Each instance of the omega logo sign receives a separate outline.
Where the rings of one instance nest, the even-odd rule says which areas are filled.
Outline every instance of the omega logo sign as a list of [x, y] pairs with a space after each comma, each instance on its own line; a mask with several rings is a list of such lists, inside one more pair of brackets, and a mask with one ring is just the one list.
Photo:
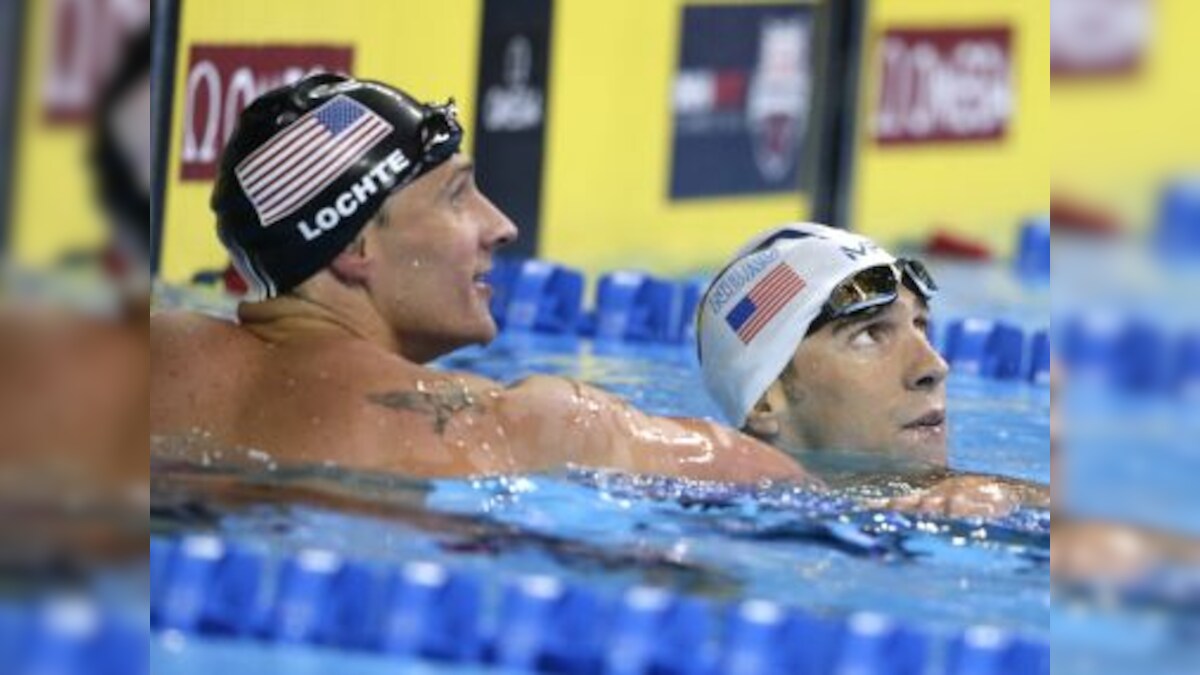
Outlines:
[[880, 51], [881, 69], [879, 80], [878, 108], [874, 116], [874, 137], [880, 144], [892, 144], [999, 139], [1004, 136], [1013, 110], [1011, 31], [1006, 27], [979, 29], [913, 30], [893, 30], [885, 34]]
[[220, 155], [235, 126], [239, 114], [253, 100], [267, 91], [296, 81], [313, 72], [351, 72], [354, 49], [346, 47], [312, 46], [230, 46], [196, 45], [191, 48], [186, 80], [180, 84], [185, 87], [186, 94], [182, 133], [183, 137], [180, 178], [185, 181], [210, 180], [214, 178]]

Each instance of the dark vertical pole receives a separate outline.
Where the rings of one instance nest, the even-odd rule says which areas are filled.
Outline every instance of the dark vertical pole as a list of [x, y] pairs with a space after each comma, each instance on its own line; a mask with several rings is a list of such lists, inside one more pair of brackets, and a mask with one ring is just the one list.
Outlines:
[[154, 121], [152, 132], [152, 147], [154, 155], [154, 165], [151, 204], [151, 269], [155, 274], [159, 268], [167, 183], [173, 96], [175, 88], [175, 71], [178, 43], [180, 7], [183, 0], [154, 0], [152, 12], [153, 45], [152, 60], [152, 117]]
[[819, 129], [821, 138], [817, 152], [812, 216], [814, 220], [839, 227], [850, 227], [854, 153], [859, 111], [859, 85], [862, 68], [865, 26], [868, 0], [826, 0], [820, 80], [821, 94], [818, 100]]
[[13, 211], [13, 197], [16, 178], [13, 167], [17, 157], [17, 119], [20, 113], [19, 101], [21, 81], [20, 65], [24, 63], [25, 31], [25, 0], [0, 0], [0, 57], [0, 259], [6, 255]]
[[519, 239], [504, 253], [523, 257], [534, 256], [538, 251], [547, 116], [549, 108], [553, 0], [483, 0], [483, 23], [480, 43], [476, 105], [478, 112], [474, 127], [476, 172], [480, 188], [519, 228]]

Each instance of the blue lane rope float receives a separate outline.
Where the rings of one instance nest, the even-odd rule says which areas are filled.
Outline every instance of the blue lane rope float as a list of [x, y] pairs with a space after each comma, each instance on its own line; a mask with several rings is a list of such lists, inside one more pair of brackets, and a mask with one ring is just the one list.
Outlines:
[[958, 371], [998, 379], [1016, 379], [1021, 377], [1025, 351], [1025, 336], [1021, 329], [1007, 322], [972, 318], [955, 321], [948, 326], [945, 339], [944, 356], [951, 367]]
[[[329, 551], [302, 551], [276, 564], [209, 535], [191, 535], [177, 541], [151, 540], [151, 567], [162, 570], [151, 594], [153, 631], [334, 648], [463, 665], [485, 665], [552, 673], [814, 674], [830, 672], [925, 673], [941, 662], [947, 674], [1049, 673], [1047, 645], [991, 628], [972, 629], [948, 642], [880, 614], [860, 613], [841, 618], [819, 617], [767, 601], [750, 599], [723, 606], [654, 588], [634, 587], [615, 597], [550, 576], [524, 576], [502, 585], [498, 606], [486, 603], [485, 585], [479, 578], [432, 563], [414, 562], [394, 568], [347, 560]], [[72, 649], [49, 647], [39, 650], [77, 660], [94, 648], [93, 639], [72, 642]]]
[[1164, 258], [1168, 259], [1194, 261], [1200, 258], [1200, 174], [1178, 178], [1166, 185], [1159, 201], [1159, 210], [1155, 235], [1157, 247]]
[[581, 272], [562, 265], [534, 259], [522, 261], [508, 292], [508, 303], [504, 311], [504, 324], [506, 329], [530, 331], [553, 334], [574, 332], [579, 321], [584, 284], [584, 278]]
[[1023, 281], [1044, 283], [1049, 281], [1051, 276], [1051, 228], [1049, 216], [1039, 216], [1028, 220], [1019, 229], [1014, 265], [1017, 274]]
[[0, 601], [0, 658], [5, 668], [4, 672], [14, 675], [149, 675], [148, 651], [149, 634], [144, 615], [136, 616], [116, 608], [103, 606], [88, 597], [49, 597], [38, 601], [10, 603]]
[[674, 293], [674, 284], [645, 273], [629, 271], [620, 271], [602, 275], [597, 283], [595, 315], [595, 338], [600, 339], [645, 342], [671, 342], [676, 340], [672, 332], [670, 309]]
[[1036, 384], [1049, 385], [1052, 356], [1052, 347], [1048, 330], [1043, 330], [1035, 333], [1031, 339], [1028, 375], [1029, 381]]
[[597, 284], [594, 309], [580, 325], [580, 334], [602, 340], [680, 344], [694, 337], [694, 315], [703, 291], [703, 284], [695, 281], [675, 282], [637, 271], [618, 271], [602, 275]]
[[1072, 379], [1130, 394], [1188, 395], [1194, 389], [1200, 367], [1200, 348], [1195, 331], [1173, 332], [1145, 318], [1109, 312], [1091, 312], [1071, 316], [1064, 320], [1058, 330], [1060, 350], [1064, 364], [1072, 374]]

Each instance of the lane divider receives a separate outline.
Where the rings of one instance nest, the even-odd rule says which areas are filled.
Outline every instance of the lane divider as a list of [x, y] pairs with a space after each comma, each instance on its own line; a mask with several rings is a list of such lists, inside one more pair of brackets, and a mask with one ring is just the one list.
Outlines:
[[144, 613], [137, 617], [113, 607], [105, 607], [88, 597], [70, 596], [24, 601], [0, 600], [0, 664], [4, 664], [4, 672], [16, 675], [149, 675], [149, 632]]
[[414, 562], [392, 567], [346, 560], [331, 551], [305, 550], [276, 564], [209, 535], [191, 535], [176, 541], [159, 540], [151, 545], [152, 569], [159, 569], [159, 582], [152, 587], [151, 626], [158, 633], [173, 632], [292, 645], [310, 645], [466, 665], [485, 665], [548, 673], [814, 673], [838, 672], [927, 673], [936, 665], [946, 674], [1049, 673], [1049, 645], [989, 627], [972, 628], [946, 641], [880, 614], [862, 612], [839, 618], [816, 616], [760, 599], [724, 605], [647, 587], [633, 587], [614, 597], [549, 575], [525, 576], [501, 584], [498, 603], [488, 603], [487, 584], [479, 577], [432, 563]]
[[1200, 393], [1200, 332], [1194, 329], [1174, 331], [1143, 318], [1106, 312], [1091, 312], [1068, 317], [1056, 329], [1059, 352], [1074, 381], [1128, 394], [1193, 397]]

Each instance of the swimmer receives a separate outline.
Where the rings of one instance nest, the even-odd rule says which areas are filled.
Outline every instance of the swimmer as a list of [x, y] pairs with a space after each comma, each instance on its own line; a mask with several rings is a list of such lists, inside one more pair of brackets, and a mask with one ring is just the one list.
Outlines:
[[460, 347], [490, 342], [498, 331], [488, 309], [492, 290], [486, 279], [496, 251], [516, 238], [518, 229], [476, 187], [472, 162], [460, 149], [463, 133], [452, 105], [425, 105], [390, 85], [317, 74], [262, 96], [243, 112], [223, 156], [212, 201], [219, 236], [251, 290], [234, 323], [189, 313], [164, 313], [151, 318], [152, 399], [150, 418], [156, 448], [176, 443], [261, 450], [280, 462], [334, 463], [351, 468], [399, 472], [419, 478], [550, 470], [570, 465], [693, 478], [745, 482], [772, 479], [807, 482], [807, 475], [797, 462], [774, 448], [708, 421], [651, 417], [609, 393], [566, 379], [538, 376], [507, 387], [477, 375], [435, 370], [425, 364]]
[[1001, 515], [1022, 504], [1047, 505], [1048, 488], [995, 476], [955, 475], [947, 469], [947, 419], [945, 382], [949, 368], [928, 340], [929, 304], [938, 287], [919, 261], [896, 259], [868, 238], [817, 224], [803, 223], [778, 228], [753, 238], [713, 280], [698, 309], [699, 354], [706, 387], [731, 424], [801, 460], [834, 487], [886, 486], [900, 479], [912, 491], [888, 503], [895, 508], [952, 515]]

